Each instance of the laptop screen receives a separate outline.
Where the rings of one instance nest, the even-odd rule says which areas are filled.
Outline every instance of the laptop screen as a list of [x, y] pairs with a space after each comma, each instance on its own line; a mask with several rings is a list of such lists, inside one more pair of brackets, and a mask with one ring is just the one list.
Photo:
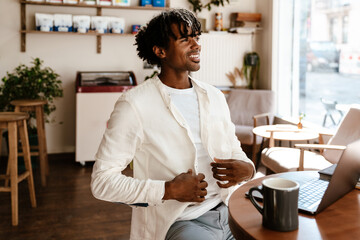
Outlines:
[[317, 210], [317, 214], [323, 210], [352, 190], [353, 190], [360, 176], [360, 139], [347, 146], [342, 155], [340, 159], [333, 175], [327, 189]]

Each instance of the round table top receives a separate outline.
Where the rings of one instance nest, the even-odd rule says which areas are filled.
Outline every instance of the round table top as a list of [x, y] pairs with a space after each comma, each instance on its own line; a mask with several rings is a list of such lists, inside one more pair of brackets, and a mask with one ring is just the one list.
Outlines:
[[274, 130], [273, 137], [275, 140], [294, 141], [300, 141], [316, 139], [319, 137], [319, 133], [308, 128], [298, 129], [297, 126], [288, 124], [278, 124], [276, 125], [265, 125], [256, 127], [253, 129], [253, 133], [259, 136], [267, 138], [270, 138], [271, 130]]
[[17, 121], [29, 118], [29, 114], [20, 112], [0, 112], [0, 122], [6, 122]]
[[262, 180], [268, 177], [283, 177], [300, 182], [319, 177], [319, 174], [315, 171], [303, 171], [301, 172], [290, 172], [270, 175], [250, 181], [237, 189], [232, 195], [229, 200], [229, 225], [233, 234], [236, 239], [275, 239], [279, 240], [304, 239], [360, 239], [360, 191], [355, 189], [328, 207], [323, 211], [315, 216], [299, 213], [299, 229], [289, 232], [279, 232], [262, 227], [262, 216], [252, 204], [249, 199], [245, 197], [245, 193], [252, 187], [261, 185]]
[[43, 105], [47, 104], [47, 102], [46, 100], [36, 99], [23, 99], [19, 100], [14, 100], [10, 102], [12, 105], [16, 106], [27, 107], [34, 106]]

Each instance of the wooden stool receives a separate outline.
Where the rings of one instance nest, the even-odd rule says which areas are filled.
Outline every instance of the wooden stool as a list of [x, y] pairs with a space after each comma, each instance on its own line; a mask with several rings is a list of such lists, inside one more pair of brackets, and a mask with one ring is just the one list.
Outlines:
[[14, 100], [9, 103], [15, 106], [15, 112], [35, 112], [38, 140], [38, 152], [31, 152], [31, 156], [39, 156], [40, 166], [41, 182], [42, 186], [46, 186], [46, 177], [49, 173], [49, 168], [47, 152], [46, 137], [45, 133], [44, 116], [44, 111], [43, 106], [48, 102], [45, 100]]
[[[31, 160], [26, 120], [30, 116], [26, 113], [2, 112], [0, 114], [0, 129], [8, 129], [9, 148], [8, 170], [6, 175], [0, 175], [0, 178], [6, 180], [10, 179], [10, 187], [8, 187], [6, 182], [4, 187], [0, 187], [0, 192], [11, 192], [12, 223], [13, 227], [14, 226], [18, 225], [18, 183], [27, 178], [29, 190], [31, 205], [32, 207], [36, 207], [36, 202], [34, 184], [32, 170]], [[22, 148], [24, 155], [24, 159], [26, 171], [18, 176], [18, 133], [19, 133], [21, 141]]]

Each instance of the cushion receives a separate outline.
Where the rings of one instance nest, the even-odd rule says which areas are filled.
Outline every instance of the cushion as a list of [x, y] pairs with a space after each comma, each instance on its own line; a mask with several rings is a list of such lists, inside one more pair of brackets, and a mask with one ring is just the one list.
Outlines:
[[[253, 131], [252, 133], [253, 127], [251, 126], [239, 125], [235, 125], [235, 131], [236, 135], [241, 143], [241, 144], [252, 145], [253, 143]], [[256, 139], [256, 144], [261, 144], [262, 138], [263, 137], [257, 136]]]
[[[272, 148], [266, 148], [262, 151], [261, 160], [264, 166], [265, 166], [271, 170], [276, 173], [295, 171], [299, 168], [300, 154], [300, 149], [293, 148], [275, 147]], [[304, 151], [304, 170], [313, 170], [317, 171], [323, 169], [332, 165], [332, 163], [328, 161], [320, 154], [308, 151]]]
[[275, 99], [275, 95], [273, 91], [267, 90], [260, 90], [238, 89], [232, 89], [227, 98], [228, 103], [232, 121], [236, 125], [240, 125], [253, 126], [253, 121], [252, 116], [263, 113], [274, 113]]

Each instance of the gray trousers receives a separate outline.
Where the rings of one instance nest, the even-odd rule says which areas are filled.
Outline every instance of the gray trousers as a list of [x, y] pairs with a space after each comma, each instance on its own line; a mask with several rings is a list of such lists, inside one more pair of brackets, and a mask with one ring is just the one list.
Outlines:
[[166, 240], [231, 240], [235, 239], [232, 235], [228, 223], [228, 210], [227, 205], [221, 204], [196, 219], [185, 221], [178, 221], [173, 224], [170, 228], [166, 236]]

